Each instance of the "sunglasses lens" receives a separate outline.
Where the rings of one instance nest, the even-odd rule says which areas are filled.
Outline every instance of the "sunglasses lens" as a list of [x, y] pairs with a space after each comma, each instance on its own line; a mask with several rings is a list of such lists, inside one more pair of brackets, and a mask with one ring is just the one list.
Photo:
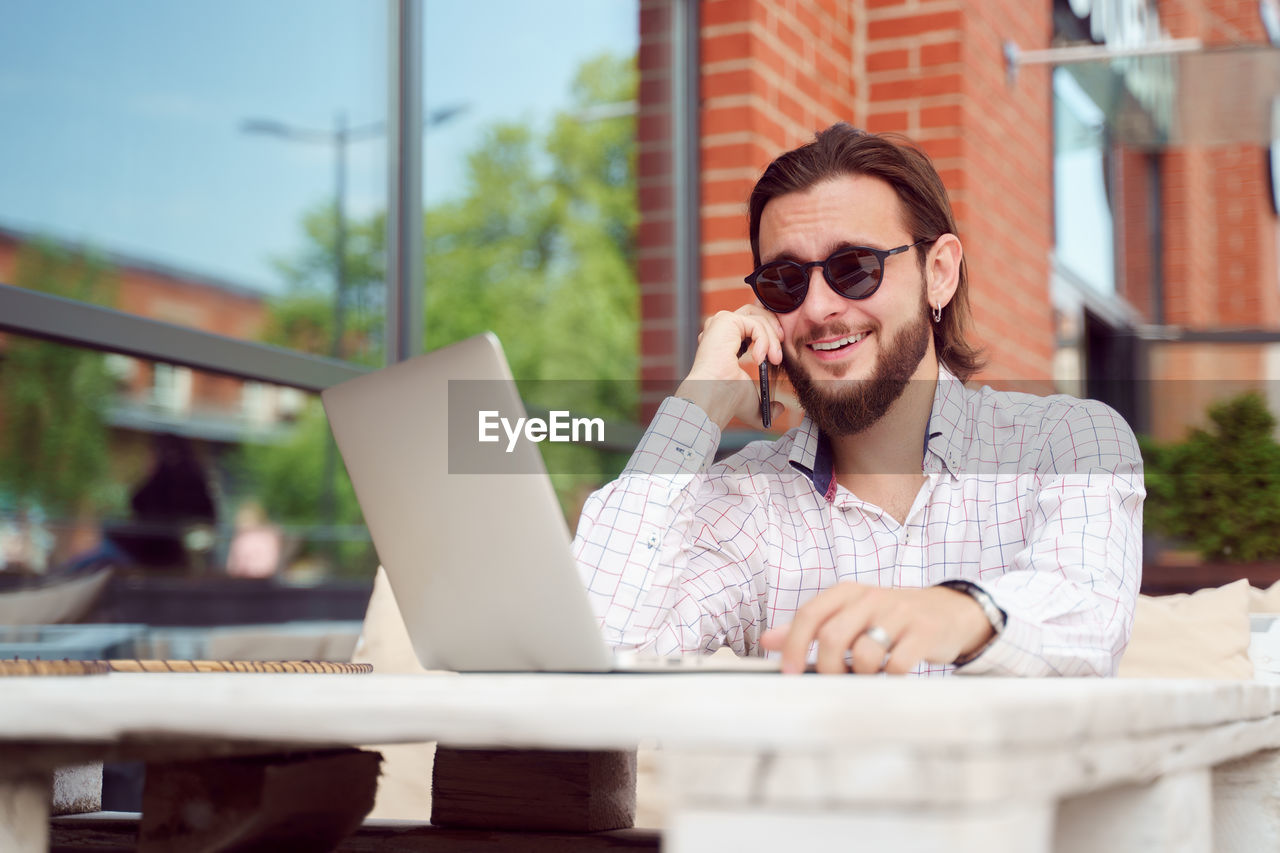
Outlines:
[[803, 270], [794, 264], [778, 263], [762, 266], [755, 279], [754, 285], [757, 295], [765, 307], [777, 313], [784, 313], [797, 309], [803, 301], [807, 290], [808, 281]]
[[879, 261], [875, 255], [860, 249], [852, 249], [832, 256], [825, 262], [828, 278], [834, 289], [842, 295], [851, 299], [861, 299], [870, 296], [880, 286], [882, 271]]

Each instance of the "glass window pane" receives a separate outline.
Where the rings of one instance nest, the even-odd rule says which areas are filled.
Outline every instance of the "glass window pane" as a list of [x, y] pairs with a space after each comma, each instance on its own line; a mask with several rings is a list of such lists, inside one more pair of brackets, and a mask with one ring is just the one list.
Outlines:
[[[485, 0], [473, 3], [427, 3], [424, 18], [425, 347], [430, 350], [488, 329], [498, 334], [528, 407], [550, 409], [571, 401], [573, 414], [619, 422], [637, 419], [639, 356], [639, 296], [635, 273], [637, 47], [640, 15], [636, 0], [553, 0], [532, 4], [515, 0]], [[543, 454], [568, 515], [573, 516], [582, 491], [612, 478], [631, 448], [610, 455], [586, 448], [543, 444]]]
[[382, 221], [386, 205], [387, 5], [356, 0], [220, 0], [216, 3], [137, 0], [106, 4], [77, 0], [54, 4], [21, 1], [7, 5], [0, 33], [0, 111], [12, 119], [0, 140], [0, 156], [7, 165], [4, 193], [0, 193], [0, 281], [15, 285], [14, 247], [37, 238], [93, 252], [115, 272], [74, 297], [184, 326], [369, 363], [382, 362]]
[[0, 626], [30, 620], [4, 603], [8, 591], [62, 586], [109, 567], [114, 574], [95, 608], [78, 615], [78, 621], [189, 625], [361, 619], [377, 559], [317, 397], [292, 389], [10, 335], [0, 337]]
[[1115, 268], [1113, 212], [1106, 172], [1108, 160], [1105, 117], [1066, 69], [1054, 71], [1054, 176], [1055, 250], [1059, 262], [1084, 283], [1101, 293], [1115, 293]]

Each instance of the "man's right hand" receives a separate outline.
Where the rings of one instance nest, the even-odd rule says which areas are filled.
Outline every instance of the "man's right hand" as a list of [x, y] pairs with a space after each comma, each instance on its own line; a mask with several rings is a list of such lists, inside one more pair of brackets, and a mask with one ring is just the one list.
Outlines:
[[[676, 392], [677, 396], [695, 403], [723, 430], [733, 418], [763, 428], [759, 408], [758, 372], [743, 365], [757, 367], [764, 359], [777, 366], [782, 362], [782, 328], [775, 315], [755, 304], [747, 304], [733, 312], [721, 311], [706, 320], [699, 336], [699, 346], [690, 372]], [[772, 412], [776, 419], [786, 410], [782, 403], [774, 401]], [[748, 349], [740, 359], [738, 353], [745, 343]]]

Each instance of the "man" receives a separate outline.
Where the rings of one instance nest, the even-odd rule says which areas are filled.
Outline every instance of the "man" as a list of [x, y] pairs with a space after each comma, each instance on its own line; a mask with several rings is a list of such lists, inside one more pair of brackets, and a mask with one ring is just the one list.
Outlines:
[[[838, 123], [770, 164], [749, 198], [749, 227], [756, 270], [747, 278], [759, 301], [705, 322], [692, 368], [675, 395], [663, 403], [621, 477], [588, 499], [574, 544], [584, 580], [611, 645], [666, 654], [732, 647], [740, 656], [780, 652], [784, 671], [801, 671], [811, 661], [819, 672], [946, 674], [955, 671], [1025, 675], [1113, 675], [1130, 633], [1140, 575], [1143, 484], [1140, 456], [1131, 430], [1115, 412], [1096, 401], [969, 389], [962, 384], [981, 366], [978, 352], [964, 340], [968, 275], [943, 183], [926, 156], [909, 146]], [[807, 417], [776, 442], [757, 442], [713, 465], [721, 432], [732, 418], [761, 425], [755, 367], [763, 360], [784, 367]]]

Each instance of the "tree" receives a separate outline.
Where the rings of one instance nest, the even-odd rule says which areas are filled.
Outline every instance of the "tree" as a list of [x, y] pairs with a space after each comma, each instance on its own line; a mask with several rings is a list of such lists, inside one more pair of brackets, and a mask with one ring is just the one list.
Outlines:
[[[0, 432], [0, 489], [19, 510], [37, 508], [50, 515], [72, 516], [87, 512], [99, 512], [123, 505], [123, 488], [111, 481], [109, 466], [108, 429], [104, 418], [115, 387], [101, 353], [17, 336], [8, 336], [0, 355], [0, 415], [5, 427]], [[90, 258], [66, 253], [44, 244], [29, 244], [20, 250], [14, 282], [17, 286], [78, 301], [109, 305], [114, 302], [114, 287], [106, 267]]]
[[[429, 350], [490, 329], [499, 335], [527, 405], [539, 408], [559, 408], [616, 422], [633, 420], [636, 416], [638, 361], [638, 292], [634, 272], [634, 232], [637, 220], [633, 118], [585, 119], [594, 107], [634, 101], [636, 82], [633, 60], [604, 55], [585, 63], [574, 78], [570, 108], [556, 117], [544, 139], [526, 125], [495, 125], [468, 159], [466, 193], [427, 212], [425, 330]], [[567, 511], [582, 487], [612, 478], [621, 464], [619, 457], [579, 446], [543, 443], [543, 456]]]
[[[468, 159], [464, 193], [425, 212], [425, 347], [431, 350], [490, 329], [498, 334], [530, 408], [556, 408], [615, 421], [630, 421], [636, 415], [638, 360], [638, 293], [634, 272], [634, 232], [636, 224], [634, 118], [582, 119], [595, 107], [634, 100], [636, 84], [634, 61], [605, 55], [583, 64], [572, 85], [570, 105], [543, 134], [528, 125], [504, 123], [491, 127]], [[332, 206], [312, 210], [303, 221], [308, 245], [297, 259], [276, 262], [289, 287], [272, 308], [265, 341], [301, 350], [327, 353], [334, 327], [333, 287], [335, 258]], [[315, 401], [285, 444], [245, 448], [240, 468], [279, 520], [317, 523], [324, 478], [318, 467], [329, 438]], [[385, 218], [380, 214], [366, 221], [348, 223], [346, 328], [344, 352], [367, 364], [381, 357], [380, 333]], [[612, 479], [624, 459], [581, 446], [542, 444], [544, 457], [565, 508], [571, 511], [583, 487]], [[361, 522], [344, 475], [335, 486], [338, 524]]]
[[337, 256], [334, 202], [322, 203], [304, 215], [302, 226], [307, 241], [299, 257], [274, 259], [273, 264], [286, 283], [286, 292], [272, 301], [263, 342], [314, 354], [335, 355], [363, 364], [374, 365], [382, 361], [382, 327], [385, 299], [385, 213], [378, 213], [364, 221], [348, 221], [345, 228], [343, 322], [343, 338], [335, 353]]
[[1190, 543], [1204, 558], [1246, 561], [1280, 557], [1280, 446], [1273, 437], [1276, 422], [1259, 393], [1248, 393], [1209, 408], [1210, 430], [1194, 429], [1183, 442], [1163, 443], [1144, 438], [1141, 442], [1148, 494], [1144, 518], [1150, 529]]

